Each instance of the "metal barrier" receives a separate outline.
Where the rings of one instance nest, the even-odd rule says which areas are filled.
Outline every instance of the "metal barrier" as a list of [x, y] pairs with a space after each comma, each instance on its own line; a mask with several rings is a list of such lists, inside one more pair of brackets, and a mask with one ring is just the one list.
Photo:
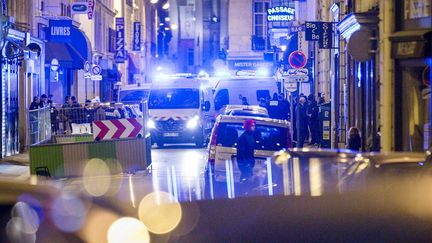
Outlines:
[[136, 118], [137, 114], [130, 107], [121, 105], [117, 106], [115, 105], [94, 107], [92, 106], [78, 105], [77, 103], [76, 107], [53, 107], [53, 114], [51, 118], [52, 128], [53, 134], [62, 135], [67, 135], [88, 134], [92, 134], [93, 130], [92, 125], [93, 122], [99, 120], [106, 120], [126, 118]]
[[51, 108], [49, 107], [29, 111], [28, 116], [29, 121], [28, 125], [29, 131], [29, 144], [32, 145], [39, 144], [48, 140], [51, 138], [52, 131], [51, 126]]
[[[145, 126], [147, 122], [148, 116], [147, 103], [143, 102], [140, 106], [142, 110], [143, 119], [129, 119], [143, 122], [142, 135], [135, 137], [103, 140], [95, 140], [91, 133], [94, 120], [106, 120], [117, 116], [109, 113], [114, 109], [110, 108], [97, 108], [101, 110], [77, 107], [73, 108], [52, 108], [51, 117], [53, 133], [50, 140], [44, 143], [38, 144], [32, 144], [30, 147], [30, 166], [32, 174], [48, 174], [54, 177], [61, 177], [82, 176], [83, 169], [88, 161], [94, 158], [98, 158], [103, 160], [108, 164], [114, 161], [119, 164], [123, 172], [134, 172], [140, 170], [150, 169], [151, 161], [151, 144], [150, 135]], [[118, 121], [124, 120], [122, 119], [115, 119]], [[95, 134], [97, 130], [95, 124]]]

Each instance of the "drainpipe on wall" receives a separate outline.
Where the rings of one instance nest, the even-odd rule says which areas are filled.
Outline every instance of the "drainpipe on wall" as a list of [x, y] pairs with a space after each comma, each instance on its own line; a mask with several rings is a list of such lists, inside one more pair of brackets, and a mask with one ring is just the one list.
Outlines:
[[380, 1], [380, 35], [381, 39], [380, 44], [380, 64], [379, 62], [380, 70], [380, 111], [381, 117], [380, 121], [381, 131], [381, 148], [383, 152], [386, 152], [394, 150], [394, 105], [393, 101], [394, 91], [394, 62], [391, 57], [391, 43], [389, 37], [394, 30], [394, 5], [393, 1]]

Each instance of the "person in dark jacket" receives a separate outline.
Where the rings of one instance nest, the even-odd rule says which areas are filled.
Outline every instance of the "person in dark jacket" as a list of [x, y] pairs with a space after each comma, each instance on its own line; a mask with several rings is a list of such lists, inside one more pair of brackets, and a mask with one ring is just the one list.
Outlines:
[[48, 102], [48, 98], [46, 94], [42, 94], [44, 95], [41, 95], [41, 99], [39, 104], [40, 108], [50, 107], [50, 103]]
[[29, 108], [29, 110], [36, 110], [40, 108], [40, 100], [38, 96], [34, 96], [33, 98], [33, 102], [31, 102], [31, 104]]
[[289, 115], [290, 111], [290, 103], [287, 101], [282, 93], [281, 92], [278, 96], [278, 105], [279, 115], [278, 119], [284, 120], [288, 120]]
[[319, 112], [319, 108], [316, 100], [315, 101], [315, 96], [311, 93], [308, 97], [309, 104], [308, 108], [309, 126], [310, 131], [311, 135], [311, 144], [318, 144], [319, 142], [319, 118], [318, 116]]
[[296, 123], [298, 131], [297, 130], [298, 136], [298, 148], [302, 148], [307, 137], [309, 132], [308, 127], [308, 123], [307, 108], [306, 101], [305, 97], [300, 97], [299, 102], [296, 107], [296, 117], [297, 121]]
[[277, 93], [275, 93], [274, 92], [273, 97], [267, 104], [267, 108], [268, 112], [270, 118], [277, 119], [279, 119], [280, 115], [280, 112], [279, 107], [280, 109], [279, 101]]
[[361, 139], [359, 129], [355, 127], [351, 127], [349, 130], [348, 147], [348, 149], [355, 151], [360, 151], [362, 146], [361, 143]]
[[244, 127], [245, 131], [239, 138], [237, 142], [237, 161], [241, 174], [240, 181], [244, 181], [253, 176], [253, 169], [255, 165], [254, 151], [255, 145], [255, 128], [256, 124], [254, 119], [249, 119], [244, 122]]
[[248, 101], [246, 97], [242, 97], [241, 101], [242, 99], [242, 105], [244, 105], [249, 106], [249, 105]]

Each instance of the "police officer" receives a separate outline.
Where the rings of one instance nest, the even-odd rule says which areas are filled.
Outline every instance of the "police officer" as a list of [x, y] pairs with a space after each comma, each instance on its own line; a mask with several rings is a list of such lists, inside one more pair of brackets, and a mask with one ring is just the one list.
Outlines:
[[278, 97], [277, 93], [274, 93], [273, 96], [273, 98], [269, 101], [267, 105], [267, 109], [269, 114], [269, 117], [275, 119], [279, 119], [280, 115], [278, 114], [280, 113], [279, 108], [280, 108], [279, 103]]

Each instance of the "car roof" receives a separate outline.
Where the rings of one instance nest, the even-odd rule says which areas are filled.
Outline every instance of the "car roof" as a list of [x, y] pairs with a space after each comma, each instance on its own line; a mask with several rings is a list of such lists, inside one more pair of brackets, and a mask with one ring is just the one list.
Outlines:
[[261, 117], [241, 116], [219, 115], [218, 122], [223, 123], [242, 123], [247, 120], [251, 119], [255, 120], [257, 124], [264, 125], [269, 125], [281, 127], [289, 127], [289, 122], [284, 120], [280, 120], [269, 118]]
[[268, 117], [270, 116], [266, 113], [263, 113], [255, 111], [247, 110], [246, 111], [240, 110], [232, 110], [225, 114], [227, 114], [233, 116], [241, 116], [258, 117]]
[[237, 110], [240, 111], [248, 111], [260, 113], [264, 114], [268, 114], [268, 112], [266, 108], [258, 106], [236, 105], [227, 105], [225, 109], [226, 113]]

